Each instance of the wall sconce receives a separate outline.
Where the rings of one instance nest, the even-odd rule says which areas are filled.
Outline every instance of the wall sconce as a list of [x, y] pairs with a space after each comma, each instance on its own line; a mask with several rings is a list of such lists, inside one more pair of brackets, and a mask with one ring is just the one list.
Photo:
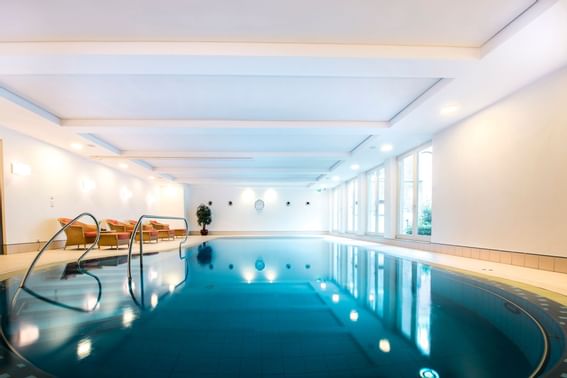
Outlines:
[[246, 203], [251, 203], [253, 202], [255, 197], [255, 193], [252, 189], [248, 188], [242, 192], [241, 197], [245, 204]]
[[133, 194], [132, 193], [128, 188], [124, 187], [123, 187], [120, 192], [120, 198], [124, 201], [128, 201], [131, 197], [132, 199]]
[[12, 162], [11, 165], [11, 173], [18, 176], [27, 176], [31, 175], [31, 167], [28, 165], [23, 163], [17, 162]]
[[87, 193], [93, 191], [95, 188], [96, 190], [96, 183], [92, 180], [88, 178], [83, 178], [80, 183], [81, 188], [83, 192]]

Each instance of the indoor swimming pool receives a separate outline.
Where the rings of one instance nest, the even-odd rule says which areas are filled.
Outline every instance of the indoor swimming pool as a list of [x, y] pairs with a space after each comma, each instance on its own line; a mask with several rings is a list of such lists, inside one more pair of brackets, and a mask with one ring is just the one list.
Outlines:
[[315, 237], [311, 238], [221, 238], [184, 250], [143, 255], [143, 267], [137, 257], [132, 262], [133, 280], [127, 279], [127, 260], [126, 256], [89, 260], [80, 269], [75, 262], [34, 270], [24, 290], [18, 288], [22, 276], [15, 276], [3, 281], [1, 290], [2, 328], [5, 343], [0, 360], [1, 372], [24, 370], [38, 377], [44, 374], [59, 377], [341, 377], [499, 377], [560, 376], [565, 353], [565, 326], [558, 320], [567, 315], [567, 308], [541, 297], [507, 285], [472, 278], [386, 253], [379, 249], [341, 244]]

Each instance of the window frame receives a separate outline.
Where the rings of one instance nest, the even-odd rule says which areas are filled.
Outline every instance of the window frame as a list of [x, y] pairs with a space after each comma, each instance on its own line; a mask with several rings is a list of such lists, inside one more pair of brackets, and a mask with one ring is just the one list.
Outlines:
[[[418, 227], [419, 213], [418, 215], [419, 201], [419, 155], [422, 151], [433, 147], [432, 141], [429, 141], [397, 157], [398, 180], [397, 181], [397, 211], [396, 234], [396, 238], [403, 239], [429, 242], [431, 239], [431, 235], [418, 235], [417, 231]], [[402, 194], [403, 180], [402, 161], [409, 156], [413, 156], [413, 197], [412, 210], [413, 218], [412, 233], [411, 235], [403, 234], [401, 228], [401, 222], [403, 218], [402, 213]]]
[[[385, 232], [386, 215], [384, 210], [384, 229], [381, 233], [379, 230], [379, 219], [380, 215], [379, 208], [379, 199], [381, 195], [380, 190], [379, 182], [380, 178], [380, 172], [382, 169], [384, 176], [384, 193], [381, 194], [384, 199], [384, 206], [385, 208], [386, 198], [385, 194], [386, 186], [386, 172], [384, 164], [380, 164], [366, 172], [367, 197], [366, 208], [367, 206], [366, 213], [367, 218], [366, 231], [366, 235], [380, 236], [384, 236]], [[372, 216], [372, 212], [371, 205], [372, 201], [370, 199], [373, 195], [370, 189], [371, 185], [370, 186], [371, 177], [374, 173], [377, 179], [376, 184], [375, 198], [376, 196], [374, 223], [375, 221], [375, 231], [370, 230], [370, 223]]]

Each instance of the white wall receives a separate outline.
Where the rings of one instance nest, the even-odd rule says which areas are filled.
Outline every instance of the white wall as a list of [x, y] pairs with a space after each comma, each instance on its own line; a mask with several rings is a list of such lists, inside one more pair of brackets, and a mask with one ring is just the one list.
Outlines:
[[[143, 213], [152, 213], [181, 216], [184, 212], [184, 187], [177, 185], [160, 186], [156, 183], [150, 183], [88, 160], [5, 128], [0, 127], [0, 138], [3, 142], [4, 152], [4, 184], [6, 232], [6, 244], [26, 243], [46, 240], [60, 227], [56, 221], [57, 217], [73, 217], [84, 211], [92, 212], [99, 220], [107, 218], [126, 219], [139, 217]], [[21, 162], [31, 167], [31, 176], [18, 176], [11, 173], [12, 162]], [[83, 184], [88, 181], [93, 183], [97, 186], [87, 193]], [[131, 193], [131, 199], [124, 198], [120, 194], [127, 191]]]
[[561, 256], [567, 257], [567, 67], [547, 77], [434, 137], [433, 242]]
[[[190, 198], [192, 211], [190, 215], [193, 230], [199, 229], [194, 213], [199, 204], [213, 202], [211, 206], [213, 221], [208, 228], [213, 231], [328, 231], [330, 219], [328, 197], [327, 193], [308, 189], [284, 188], [274, 188], [275, 198], [269, 198], [266, 194], [267, 188], [247, 188], [255, 192], [248, 197], [245, 193], [246, 188], [226, 186], [192, 186]], [[254, 205], [255, 199], [263, 199], [266, 205], [263, 211], [259, 212], [255, 210]], [[291, 206], [286, 206], [287, 201], [291, 201]], [[227, 201], [232, 201], [233, 205], [229, 206]], [[307, 201], [311, 202], [309, 206], [304, 205]]]

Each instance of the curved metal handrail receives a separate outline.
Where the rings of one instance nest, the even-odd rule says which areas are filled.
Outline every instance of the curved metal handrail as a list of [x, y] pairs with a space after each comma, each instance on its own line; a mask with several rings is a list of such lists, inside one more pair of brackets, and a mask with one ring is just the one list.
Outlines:
[[128, 279], [130, 283], [132, 279], [132, 271], [131, 267], [132, 257], [132, 248], [134, 244], [136, 234], [139, 229], [140, 244], [139, 242], [140, 260], [140, 267], [143, 268], [143, 227], [141, 227], [143, 219], [158, 219], [179, 220], [183, 220], [185, 224], [185, 237], [179, 244], [179, 255], [181, 256], [182, 245], [187, 241], [189, 232], [189, 225], [187, 219], [184, 217], [160, 216], [144, 214], [139, 219], [133, 229], [130, 241], [128, 252]]
[[49, 241], [43, 246], [30, 265], [23, 278], [18, 288], [24, 288], [29, 276], [37, 262], [42, 255], [56, 238], [69, 227], [78, 220], [83, 217], [87, 216], [93, 219], [96, 225], [97, 229], [97, 233], [96, 237], [94, 241], [77, 260], [79, 267], [82, 260], [98, 243], [100, 238], [100, 225], [95, 217], [91, 213], [85, 212], [78, 215], [65, 225], [49, 239]]
[[[143, 232], [142, 221], [147, 218], [154, 219], [184, 220], [185, 225], [185, 237], [179, 244], [179, 251], [178, 251], [180, 259], [184, 259], [181, 256], [182, 245], [188, 240], [189, 226], [187, 219], [183, 217], [160, 216], [148, 215], [146, 214], [141, 216], [132, 231], [128, 253], [128, 285], [130, 294], [135, 304], [144, 310], [144, 293], [143, 270]], [[140, 247], [140, 280], [141, 302], [138, 302], [135, 296], [132, 285], [132, 270], [131, 266], [132, 258], [132, 248], [135, 240], [135, 236], [139, 229]]]

